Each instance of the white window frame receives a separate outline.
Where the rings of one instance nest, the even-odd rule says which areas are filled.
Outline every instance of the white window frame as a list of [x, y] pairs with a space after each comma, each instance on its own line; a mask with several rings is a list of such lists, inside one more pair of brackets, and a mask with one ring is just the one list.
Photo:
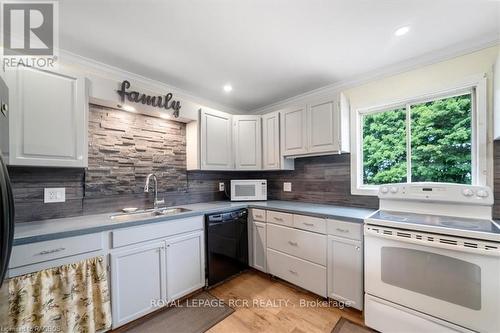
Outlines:
[[[487, 144], [488, 132], [487, 119], [488, 115], [487, 110], [487, 78], [486, 74], [480, 74], [472, 77], [458, 84], [449, 86], [445, 89], [407, 98], [397, 101], [373, 107], [363, 108], [355, 110], [355, 114], [351, 123], [351, 193], [355, 195], [378, 195], [379, 185], [369, 185], [363, 184], [363, 163], [362, 140], [363, 136], [362, 119], [364, 115], [387, 111], [398, 108], [406, 108], [406, 122], [409, 123], [410, 111], [408, 106], [437, 99], [460, 95], [472, 92], [472, 118], [471, 122], [472, 128], [472, 185], [488, 186], [488, 149]], [[411, 149], [409, 149], [410, 140], [407, 140], [407, 160], [411, 161]], [[411, 183], [410, 171], [408, 171], [407, 182]], [[409, 136], [411, 128], [407, 126], [407, 136]], [[411, 164], [408, 164], [408, 170], [410, 170]]]

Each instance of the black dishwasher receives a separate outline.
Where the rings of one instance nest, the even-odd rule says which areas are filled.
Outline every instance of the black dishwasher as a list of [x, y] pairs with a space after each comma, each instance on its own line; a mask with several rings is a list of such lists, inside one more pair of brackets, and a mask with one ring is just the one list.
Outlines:
[[233, 211], [206, 215], [205, 226], [206, 254], [206, 269], [207, 285], [212, 286], [244, 270], [248, 267], [248, 237], [247, 218], [248, 214], [246, 208]]

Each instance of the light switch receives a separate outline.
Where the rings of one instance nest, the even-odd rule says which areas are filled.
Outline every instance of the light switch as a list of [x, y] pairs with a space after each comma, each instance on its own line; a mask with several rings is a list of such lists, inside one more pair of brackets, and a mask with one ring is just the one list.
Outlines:
[[45, 188], [44, 191], [44, 203], [50, 203], [65, 202], [65, 188]]
[[284, 182], [283, 185], [283, 191], [286, 192], [291, 192], [292, 190], [292, 183], [290, 182]]

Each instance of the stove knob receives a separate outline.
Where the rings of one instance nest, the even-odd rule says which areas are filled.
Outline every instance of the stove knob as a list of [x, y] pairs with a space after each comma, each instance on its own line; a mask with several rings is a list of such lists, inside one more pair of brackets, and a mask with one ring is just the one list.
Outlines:
[[384, 186], [385, 187], [381, 187], [380, 190], [380, 192], [383, 194], [387, 194], [389, 190], [388, 188]]
[[464, 189], [462, 192], [463, 195], [467, 197], [470, 197], [474, 195], [474, 191], [470, 189]]
[[390, 192], [394, 194], [397, 193], [399, 189], [398, 188], [398, 187], [393, 186], [394, 187], [391, 187], [390, 191], [392, 191]]
[[487, 198], [489, 195], [487, 191], [483, 190], [479, 190], [477, 193], [477, 196], [481, 198]]

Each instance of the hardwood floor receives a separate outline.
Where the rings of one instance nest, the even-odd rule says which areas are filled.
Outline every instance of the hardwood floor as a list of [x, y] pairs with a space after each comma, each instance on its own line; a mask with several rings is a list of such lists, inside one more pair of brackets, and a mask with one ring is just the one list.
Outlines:
[[318, 332], [331, 332], [341, 316], [363, 325], [363, 320], [361, 312], [351, 309], [341, 309], [330, 306], [318, 306], [316, 302], [325, 302], [326, 300], [308, 292], [287, 284], [286, 282], [272, 278], [257, 271], [252, 270], [242, 274], [227, 282], [210, 290], [209, 293], [225, 302], [236, 311], [213, 327], [208, 332], [214, 333], [277, 332], [291, 332], [295, 333]]

